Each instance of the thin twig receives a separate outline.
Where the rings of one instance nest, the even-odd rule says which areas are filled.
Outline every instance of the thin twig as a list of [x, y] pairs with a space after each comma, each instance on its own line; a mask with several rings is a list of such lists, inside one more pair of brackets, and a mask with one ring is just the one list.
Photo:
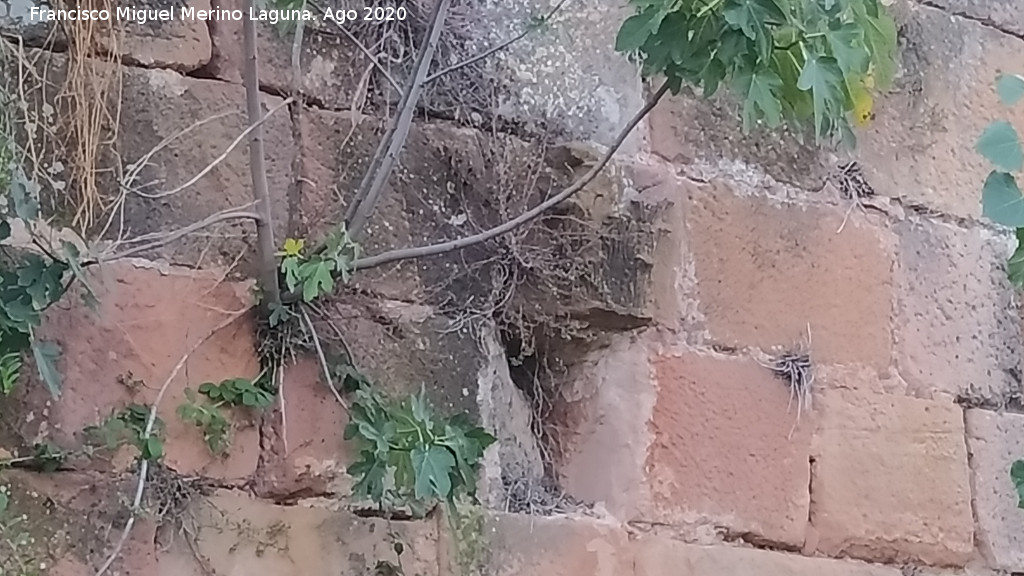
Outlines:
[[353, 239], [357, 239], [373, 211], [388, 178], [400, 153], [404, 147], [412, 124], [414, 115], [444, 22], [451, 0], [437, 0], [431, 16], [431, 27], [429, 37], [425, 39], [417, 57], [415, 65], [415, 73], [409, 80], [399, 105], [400, 109], [393, 122], [394, 130], [382, 140], [375, 154], [374, 161], [386, 144], [386, 153], [380, 158], [379, 165], [371, 164], [350, 207], [354, 207], [350, 215], [346, 214], [346, 226]]
[[[140, 438], [144, 444], [151, 435], [155, 422], [158, 406], [170, 385], [187, 362], [190, 356], [204, 343], [221, 330], [231, 324], [251, 309], [247, 308], [235, 313], [212, 329], [188, 349], [175, 366], [161, 387], [150, 409], [145, 428]], [[132, 504], [129, 518], [126, 523], [119, 540], [105, 562], [94, 576], [103, 576], [109, 569], [120, 553], [127, 540], [138, 514], [145, 487], [150, 462], [144, 458], [140, 458], [139, 478]]]
[[315, 347], [325, 380], [328, 386], [338, 402], [346, 412], [349, 412], [349, 407], [334, 385], [319, 338], [308, 314], [304, 308], [300, 307], [303, 319], [309, 331]]
[[83, 266], [91, 265], [130, 257], [143, 252], [169, 244], [187, 235], [220, 222], [242, 219], [254, 220], [259, 225], [263, 215], [242, 211], [238, 208], [233, 208], [216, 213], [200, 221], [169, 233], [153, 241], [107, 256], [100, 256], [95, 260], [83, 262]]
[[275, 246], [271, 205], [264, 154], [262, 127], [259, 123], [264, 117], [261, 107], [258, 72], [257, 34], [255, 22], [248, 16], [253, 9], [256, 0], [246, 0], [246, 16], [243, 21], [244, 43], [244, 81], [247, 113], [250, 125], [255, 125], [250, 142], [250, 169], [257, 212], [261, 217], [256, 221], [260, 284], [263, 295], [261, 306], [265, 316], [272, 309], [280, 305], [280, 292], [275, 254]]
[[458, 239], [425, 246], [392, 250], [378, 255], [355, 260], [352, 264], [353, 270], [363, 270], [403, 260], [434, 256], [462, 249], [482, 243], [507, 233], [537, 218], [585, 188], [601, 172], [624, 142], [630, 133], [657, 104], [668, 91], [668, 84], [664, 83], [647, 103], [630, 121], [620, 133], [601, 159], [591, 167], [587, 173], [569, 187], [530, 210], [507, 222], [482, 232]]
[[426, 78], [425, 83], [429, 83], [439, 78], [464, 67], [471, 65], [507, 48], [550, 21], [553, 17], [569, 0], [562, 0], [543, 17], [537, 21], [527, 25], [521, 33], [479, 54], [468, 59], [450, 66], [430, 75]]

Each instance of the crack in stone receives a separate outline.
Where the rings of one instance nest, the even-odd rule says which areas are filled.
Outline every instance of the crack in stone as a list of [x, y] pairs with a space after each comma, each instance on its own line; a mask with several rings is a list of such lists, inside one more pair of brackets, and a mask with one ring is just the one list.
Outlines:
[[955, 10], [941, 5], [933, 0], [911, 0], [915, 3], [921, 6], [938, 10], [949, 15], [977, 23], [985, 27], [1020, 40], [1024, 41], [1024, 33], [1011, 30], [989, 18], [985, 18], [974, 15], [962, 10]]

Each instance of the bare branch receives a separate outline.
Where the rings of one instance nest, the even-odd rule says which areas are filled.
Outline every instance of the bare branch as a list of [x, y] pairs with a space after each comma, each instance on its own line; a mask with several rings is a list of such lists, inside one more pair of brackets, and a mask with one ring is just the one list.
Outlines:
[[246, 104], [249, 123], [255, 126], [250, 143], [250, 166], [256, 210], [260, 217], [256, 222], [258, 253], [260, 264], [260, 286], [265, 296], [261, 301], [264, 313], [280, 304], [280, 292], [275, 254], [270, 197], [264, 156], [262, 127], [258, 122], [264, 118], [261, 106], [259, 89], [256, 23], [247, 15], [253, 11], [254, 0], [245, 0], [247, 16], [243, 19], [244, 45], [244, 83], [246, 95]]
[[562, 0], [544, 16], [526, 26], [521, 33], [479, 54], [468, 59], [450, 66], [430, 75], [426, 78], [425, 83], [430, 83], [439, 78], [464, 67], [468, 66], [485, 59], [500, 51], [504, 50], [516, 42], [522, 39], [532, 32], [536, 30], [542, 25], [550, 21], [553, 17], [569, 0]]
[[[168, 377], [162, 385], [151, 407], [141, 439], [144, 444], [153, 432], [158, 406], [170, 385], [187, 362], [190, 356], [203, 344], [222, 329], [228, 326], [249, 311], [249, 307], [244, 310], [236, 312], [215, 327], [189, 348], [174, 367]], [[140, 457], [139, 478], [130, 511], [130, 515], [118, 541], [111, 553], [94, 576], [102, 576], [108, 571], [124, 547], [139, 512], [149, 468], [149, 461]]]
[[242, 211], [243, 209], [251, 205], [228, 209], [214, 214], [202, 220], [166, 234], [153, 234], [133, 239], [133, 242], [143, 241], [153, 237], [153, 240], [141, 245], [111, 255], [98, 257], [94, 262], [83, 262], [83, 265], [90, 265], [94, 263], [102, 263], [130, 257], [171, 243], [180, 239], [187, 235], [220, 222], [242, 219], [252, 220], [258, 223], [261, 219], [261, 215], [251, 212]]
[[[147, 193], [137, 190], [131, 190], [138, 195], [150, 199], [158, 199], [175, 194], [191, 186], [206, 175], [227, 158], [230, 153], [251, 134], [261, 129], [262, 125], [275, 113], [284, 108], [294, 101], [294, 97], [289, 97], [279, 104], [270, 109], [267, 113], [252, 123], [235, 138], [229, 146], [216, 158], [185, 183], [173, 189], [156, 193]], [[208, 120], [219, 118], [229, 114], [215, 116]], [[199, 124], [198, 123], [186, 129], [187, 132]], [[144, 159], [150, 157], [149, 152]], [[181, 136], [183, 132], [174, 136]], [[133, 165], [129, 168], [133, 168], [137, 165]]]
[[537, 218], [585, 188], [604, 168], [632, 131], [655, 106], [668, 91], [667, 81], [658, 90], [647, 103], [630, 121], [620, 133], [601, 159], [591, 167], [587, 173], [567, 188], [519, 216], [496, 227], [463, 238], [426, 246], [393, 250], [374, 256], [358, 259], [352, 264], [354, 270], [367, 269], [398, 261], [439, 255], [482, 243], [511, 231]]
[[349, 411], [349, 407], [334, 385], [321, 343], [310, 318], [304, 307], [299, 307], [304, 321], [309, 331], [314, 344], [327, 386], [328, 386], [338, 402], [347, 414]]
[[[350, 213], [346, 215], [346, 222], [350, 235], [356, 240], [370, 216], [399, 155], [404, 146], [411, 127], [415, 110], [424, 86], [424, 82], [438, 41], [451, 0], [438, 0], [431, 16], [431, 29], [418, 54], [415, 66], [415, 73], [409, 80], [399, 105], [400, 110], [393, 120], [393, 127], [381, 142], [356, 195], [349, 207]], [[380, 156], [378, 165], [378, 157], [386, 146], [386, 153]]]

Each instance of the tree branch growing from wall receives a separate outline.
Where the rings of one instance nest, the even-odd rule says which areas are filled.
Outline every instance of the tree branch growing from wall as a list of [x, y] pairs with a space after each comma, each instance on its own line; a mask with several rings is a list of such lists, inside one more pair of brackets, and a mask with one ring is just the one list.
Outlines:
[[[244, 60], [243, 79], [246, 97], [247, 114], [250, 125], [254, 126], [250, 143], [250, 168], [256, 212], [260, 217], [256, 222], [258, 256], [259, 260], [260, 286], [263, 292], [261, 304], [263, 314], [268, 315], [270, 310], [280, 305], [281, 300], [276, 259], [276, 246], [273, 235], [273, 223], [263, 144], [263, 131], [260, 122], [263, 116], [260, 99], [258, 68], [257, 37], [256, 22], [247, 16], [243, 20], [244, 48]], [[246, 14], [250, 13], [254, 6], [254, 0], [245, 0]]]

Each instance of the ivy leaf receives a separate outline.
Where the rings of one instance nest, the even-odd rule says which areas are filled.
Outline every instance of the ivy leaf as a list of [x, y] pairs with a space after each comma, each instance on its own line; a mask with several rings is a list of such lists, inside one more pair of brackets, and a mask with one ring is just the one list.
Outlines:
[[1010, 282], [1017, 288], [1024, 288], [1024, 228], [1017, 228], [1016, 232], [1017, 246], [1007, 263], [1007, 270]]
[[853, 12], [856, 21], [860, 24], [864, 31], [864, 42], [872, 56], [872, 64], [880, 87], [887, 88], [891, 83], [895, 75], [896, 67], [897, 43], [897, 27], [895, 21], [887, 14], [881, 12], [872, 0], [866, 0], [862, 2], [852, 2]]
[[773, 44], [772, 34], [768, 27], [768, 21], [785, 22], [786, 14], [775, 0], [729, 0], [723, 11], [723, 16], [730, 25], [741, 30], [757, 47], [757, 53], [761, 61], [766, 61], [770, 58]]
[[853, 76], [866, 72], [870, 61], [870, 55], [864, 44], [864, 30], [855, 23], [847, 23], [836, 29], [830, 29], [824, 34], [831, 50], [832, 55], [836, 60], [844, 76]]
[[361, 458], [348, 467], [347, 472], [353, 477], [358, 479], [353, 488], [353, 492], [358, 495], [365, 495], [375, 502], [379, 502], [383, 499], [384, 489], [384, 479], [386, 471], [386, 463], [376, 457], [372, 450], [364, 450], [361, 454]]
[[1022, 198], [1021, 191], [1012, 174], [998, 171], [992, 171], [986, 179], [982, 192], [982, 198], [983, 216], [998, 224], [1015, 228], [1024, 227], [1024, 198]]
[[303, 283], [303, 298], [305, 302], [310, 302], [322, 294], [333, 293], [334, 284], [328, 264], [322, 261], [310, 262], [303, 266], [304, 270], [300, 273], [305, 279]]
[[1018, 460], [1012, 463], [1010, 471], [1010, 475], [1018, 496], [1018, 508], [1024, 509], [1024, 460]]
[[651, 6], [637, 14], [629, 17], [622, 24], [616, 37], [615, 46], [615, 51], [628, 53], [638, 50], [646, 44], [650, 36], [657, 32], [665, 15], [664, 11], [657, 7]]
[[37, 339], [32, 339], [32, 350], [39, 374], [51, 395], [55, 399], [59, 399], [61, 392], [61, 378], [59, 372], [56, 367], [56, 363], [60, 355], [60, 349], [55, 343], [42, 341]]
[[840, 107], [843, 100], [843, 94], [842, 90], [843, 78], [842, 72], [835, 58], [818, 54], [808, 54], [797, 83], [797, 88], [811, 93], [815, 132], [818, 137], [825, 135], [831, 130], [828, 120], [836, 115], [835, 111]]
[[414, 492], [417, 499], [426, 500], [435, 495], [442, 499], [446, 499], [451, 491], [451, 479], [449, 475], [455, 465], [455, 460], [450, 451], [444, 447], [433, 445], [428, 448], [417, 446], [411, 452], [411, 456], [415, 478]]
[[768, 68], [758, 69], [747, 65], [737, 76], [735, 84], [737, 91], [744, 95], [743, 114], [743, 130], [748, 133], [752, 126], [762, 115], [771, 127], [778, 126], [781, 120], [782, 107], [777, 95], [782, 86], [782, 81], [773, 69]]
[[996, 121], [989, 125], [978, 139], [975, 150], [999, 168], [1009, 172], [1020, 171], [1024, 165], [1024, 155], [1018, 135], [1013, 126], [1007, 121]]
[[1002, 103], [1008, 107], [1014, 105], [1024, 97], [1024, 76], [1003, 74], [999, 76], [996, 82], [996, 91]]

